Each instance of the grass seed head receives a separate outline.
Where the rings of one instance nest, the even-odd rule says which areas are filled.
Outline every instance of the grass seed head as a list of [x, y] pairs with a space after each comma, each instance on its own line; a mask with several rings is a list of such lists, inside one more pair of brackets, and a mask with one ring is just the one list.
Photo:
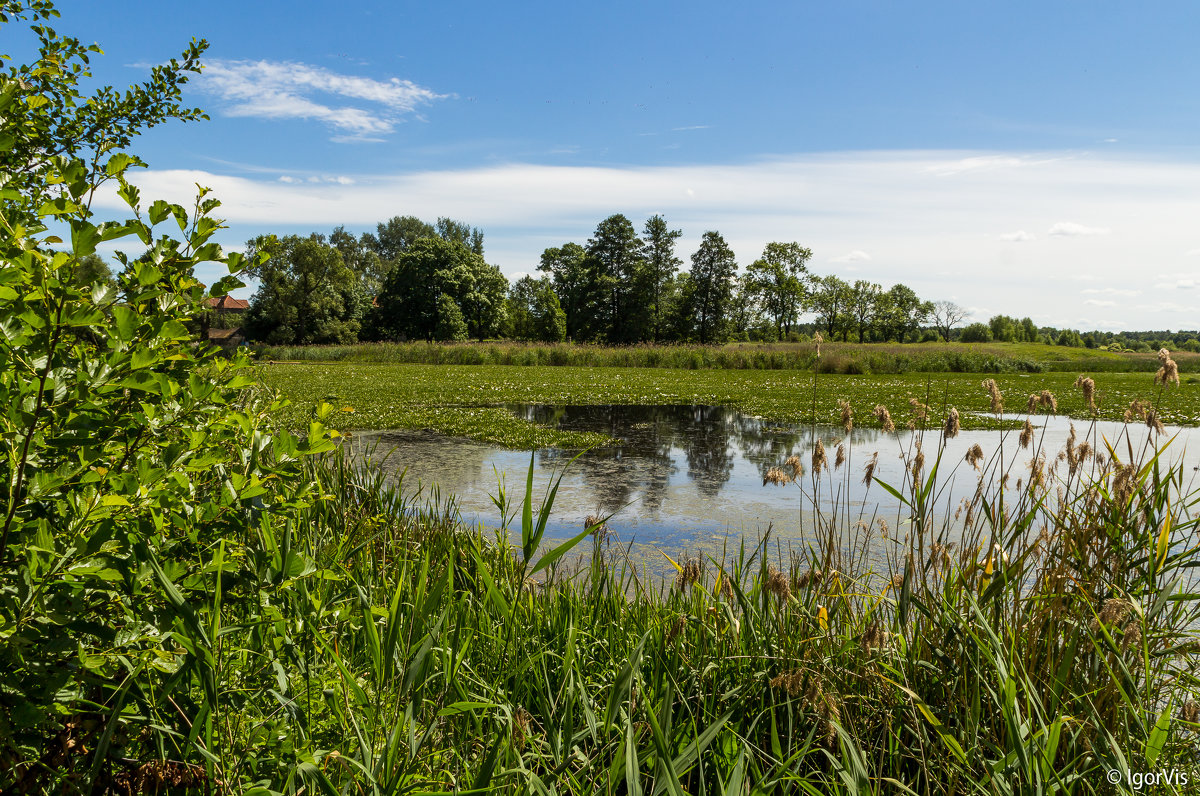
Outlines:
[[838, 404], [840, 412], [840, 422], [845, 432], [849, 433], [853, 427], [853, 412], [850, 403], [843, 399], [839, 399]]
[[827, 463], [826, 452], [822, 441], [819, 438], [815, 443], [812, 455], [812, 466], [814, 474], [818, 476]]
[[972, 466], [978, 472], [981, 468], [980, 464], [984, 458], [984, 454], [980, 445], [976, 443], [969, 448], [965, 456], [965, 461]]
[[1032, 441], [1034, 436], [1034, 428], [1029, 420], [1026, 419], [1019, 438], [1019, 441], [1021, 448], [1028, 448]]
[[701, 562], [697, 559], [685, 558], [680, 566], [676, 579], [676, 584], [682, 592], [690, 586], [699, 581], [702, 573]]
[[1057, 414], [1057, 402], [1055, 397], [1051, 391], [1047, 390], [1042, 390], [1039, 396], [1039, 403], [1044, 407], [1049, 407], [1051, 414]]
[[1097, 414], [1097, 408], [1095, 402], [1095, 383], [1093, 379], [1086, 377], [1080, 374], [1073, 385], [1080, 388], [1090, 413]]
[[793, 482], [794, 476], [777, 467], [770, 467], [764, 476], [763, 481], [764, 486], [768, 484], [781, 485], [785, 485]]
[[1179, 716], [1180, 720], [1186, 723], [1195, 724], [1200, 723], [1200, 703], [1193, 699], [1188, 699], [1182, 707]]
[[988, 378], [982, 382], [982, 385], [989, 395], [990, 401], [990, 411], [995, 414], [1003, 414], [1003, 400], [1002, 395], [994, 379]]
[[950, 407], [944, 427], [944, 434], [945, 438], [949, 439], [957, 437], [961, 428], [959, 412], [955, 407]]
[[791, 589], [787, 577], [772, 565], [768, 570], [768, 576], [764, 586], [765, 590], [769, 593], [777, 597], [781, 603], [786, 603], [791, 596]]
[[844, 443], [839, 443], [836, 453], [834, 466], [835, 470], [840, 468], [845, 463], [846, 457], [846, 448]]
[[1146, 425], [1160, 435], [1165, 433], [1165, 428], [1155, 408], [1152, 408], [1147, 411], [1146, 420]]
[[787, 458], [784, 463], [784, 467], [789, 470], [793, 478], [797, 478], [803, 475], [803, 467], [802, 462], [799, 456], [793, 455]]
[[871, 485], [878, 462], [878, 452], [876, 451], [864, 467], [864, 476], [862, 482], [864, 484], [868, 487]]
[[884, 405], [876, 405], [873, 411], [874, 416], [881, 422], [882, 430], [886, 433], [891, 433], [895, 431], [895, 426], [889, 411]]

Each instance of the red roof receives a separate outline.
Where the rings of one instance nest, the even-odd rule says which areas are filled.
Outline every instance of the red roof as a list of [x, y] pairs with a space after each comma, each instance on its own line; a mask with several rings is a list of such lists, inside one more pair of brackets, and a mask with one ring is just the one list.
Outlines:
[[212, 297], [204, 299], [204, 307], [219, 310], [247, 310], [249, 307], [249, 301], [237, 299], [227, 295], [220, 297]]

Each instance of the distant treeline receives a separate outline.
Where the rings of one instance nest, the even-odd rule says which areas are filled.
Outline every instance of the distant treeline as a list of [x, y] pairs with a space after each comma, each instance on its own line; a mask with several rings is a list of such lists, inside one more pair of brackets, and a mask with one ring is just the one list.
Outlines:
[[1196, 332], [1105, 333], [1039, 327], [1030, 319], [1004, 316], [958, 328], [969, 314], [954, 302], [922, 300], [911, 288], [816, 274], [807, 269], [813, 251], [795, 242], [772, 242], [739, 274], [735, 254], [718, 231], [706, 231], [686, 267], [675, 251], [680, 234], [658, 214], [645, 221], [640, 236], [627, 216], [616, 214], [601, 221], [585, 244], [569, 242], [543, 250], [536, 276], [524, 276], [512, 283], [484, 258], [484, 234], [476, 227], [443, 217], [431, 225], [413, 216], [394, 217], [356, 238], [340, 226], [328, 236], [261, 236], [247, 243], [251, 262], [260, 251], [271, 256], [250, 271], [260, 284], [241, 327], [249, 340], [276, 345], [347, 344], [362, 341], [505, 339], [548, 342], [569, 341], [626, 345], [652, 342], [715, 344], [736, 341], [799, 341], [820, 332], [826, 339], [857, 342], [1020, 341], [1079, 347], [1150, 350], [1158, 346], [1200, 350]]

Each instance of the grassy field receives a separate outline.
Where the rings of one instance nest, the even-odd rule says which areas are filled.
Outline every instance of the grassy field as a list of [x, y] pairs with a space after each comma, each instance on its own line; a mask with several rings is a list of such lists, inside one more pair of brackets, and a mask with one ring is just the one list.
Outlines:
[[[338, 346], [296, 346], [260, 347], [257, 352], [260, 360], [392, 364], [424, 364], [625, 367], [740, 370], [813, 370], [841, 374], [1076, 372], [1152, 372], [1159, 367], [1154, 353], [1117, 353], [1104, 350], [1021, 343], [967, 344], [963, 343], [875, 344], [823, 342], [819, 360], [815, 343], [736, 343], [723, 346], [663, 345], [610, 346], [566, 343], [545, 344], [504, 341], [453, 343], [367, 343]], [[1174, 357], [1183, 373], [1200, 371], [1200, 355], [1176, 351]]]
[[[563, 434], [519, 420], [499, 406], [508, 403], [670, 405], [725, 405], [753, 415], [780, 421], [834, 423], [839, 415], [838, 399], [850, 402], [858, 425], [878, 425], [871, 412], [876, 405], [888, 406], [898, 427], [911, 420], [910, 398], [930, 405], [930, 424], [940, 424], [950, 406], [960, 411], [964, 428], [994, 427], [997, 421], [988, 414], [990, 398], [981, 385], [984, 375], [951, 373], [874, 375], [813, 374], [800, 371], [523, 366], [401, 365], [278, 363], [258, 367], [260, 380], [293, 402], [282, 419], [294, 428], [306, 425], [314, 406], [325, 400], [337, 408], [332, 424], [341, 430], [393, 428], [425, 428], [517, 448], [582, 445], [601, 441], [593, 436]], [[1119, 421], [1134, 398], [1156, 402], [1163, 423], [1185, 425], [1200, 425], [1200, 386], [1185, 376], [1180, 386], [1157, 388], [1150, 373], [1094, 373], [1099, 418]], [[1029, 394], [1049, 390], [1056, 396], [1058, 413], [1083, 418], [1090, 416], [1081, 391], [1073, 386], [1079, 371], [1062, 373], [994, 374], [1009, 412], [1024, 412]]]

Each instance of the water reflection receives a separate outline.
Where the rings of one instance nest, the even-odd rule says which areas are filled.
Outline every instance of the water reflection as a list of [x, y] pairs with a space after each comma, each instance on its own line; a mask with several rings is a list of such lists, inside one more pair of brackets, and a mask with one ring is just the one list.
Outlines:
[[[799, 541], [809, 538], [815, 501], [826, 512], [835, 505], [850, 525], [883, 517], [896, 529], [907, 519], [899, 503], [876, 484], [863, 484], [862, 467], [878, 451], [875, 477], [903, 490], [919, 436], [908, 431], [888, 435], [875, 428], [855, 428], [849, 436], [839, 428], [774, 423], [716, 406], [561, 406], [523, 405], [508, 407], [521, 419], [566, 430], [598, 432], [619, 440], [619, 444], [588, 451], [564, 472], [547, 537], [573, 535], [588, 515], [614, 515], [609, 526], [623, 538], [670, 547], [707, 547], [728, 537], [756, 537], [770, 526], [778, 537]], [[355, 445], [395, 450], [387, 467], [406, 470], [405, 489], [439, 484], [443, 493], [454, 493], [465, 517], [495, 527], [499, 516], [491, 498], [502, 478], [512, 499], [521, 500], [530, 454], [428, 433], [382, 432], [358, 435]], [[969, 448], [977, 443], [988, 460], [1003, 458], [1012, 490], [1029, 476], [1033, 449], [1020, 448], [1016, 432], [975, 431], [944, 442], [936, 432], [925, 432], [924, 447], [929, 469], [940, 454], [938, 511], [949, 517], [962, 497], [975, 493], [977, 471], [963, 460]], [[832, 464], [838, 444], [847, 445], [848, 461], [840, 470], [828, 469], [815, 484], [810, 471], [798, 486], [763, 485], [767, 472], [795, 454], [811, 472], [811, 452], [817, 438], [827, 447]], [[1120, 451], [1165, 442], [1168, 437], [1153, 438], [1144, 426], [1075, 421], [1078, 441], [1088, 438], [1095, 451], [1121, 439]], [[1071, 420], [1052, 417], [1035, 419], [1039, 427], [1035, 442], [1045, 453], [1048, 478], [1065, 477], [1065, 471], [1055, 471], [1056, 457], [1071, 433]], [[539, 500], [554, 473], [562, 470], [579, 451], [550, 449], [536, 452], [535, 490]], [[1188, 442], [1193, 429], [1171, 429], [1178, 434], [1166, 452], [1168, 461], [1185, 461], [1185, 490], [1199, 463]], [[1103, 463], [1093, 459], [1084, 466], [1096, 473]]]

